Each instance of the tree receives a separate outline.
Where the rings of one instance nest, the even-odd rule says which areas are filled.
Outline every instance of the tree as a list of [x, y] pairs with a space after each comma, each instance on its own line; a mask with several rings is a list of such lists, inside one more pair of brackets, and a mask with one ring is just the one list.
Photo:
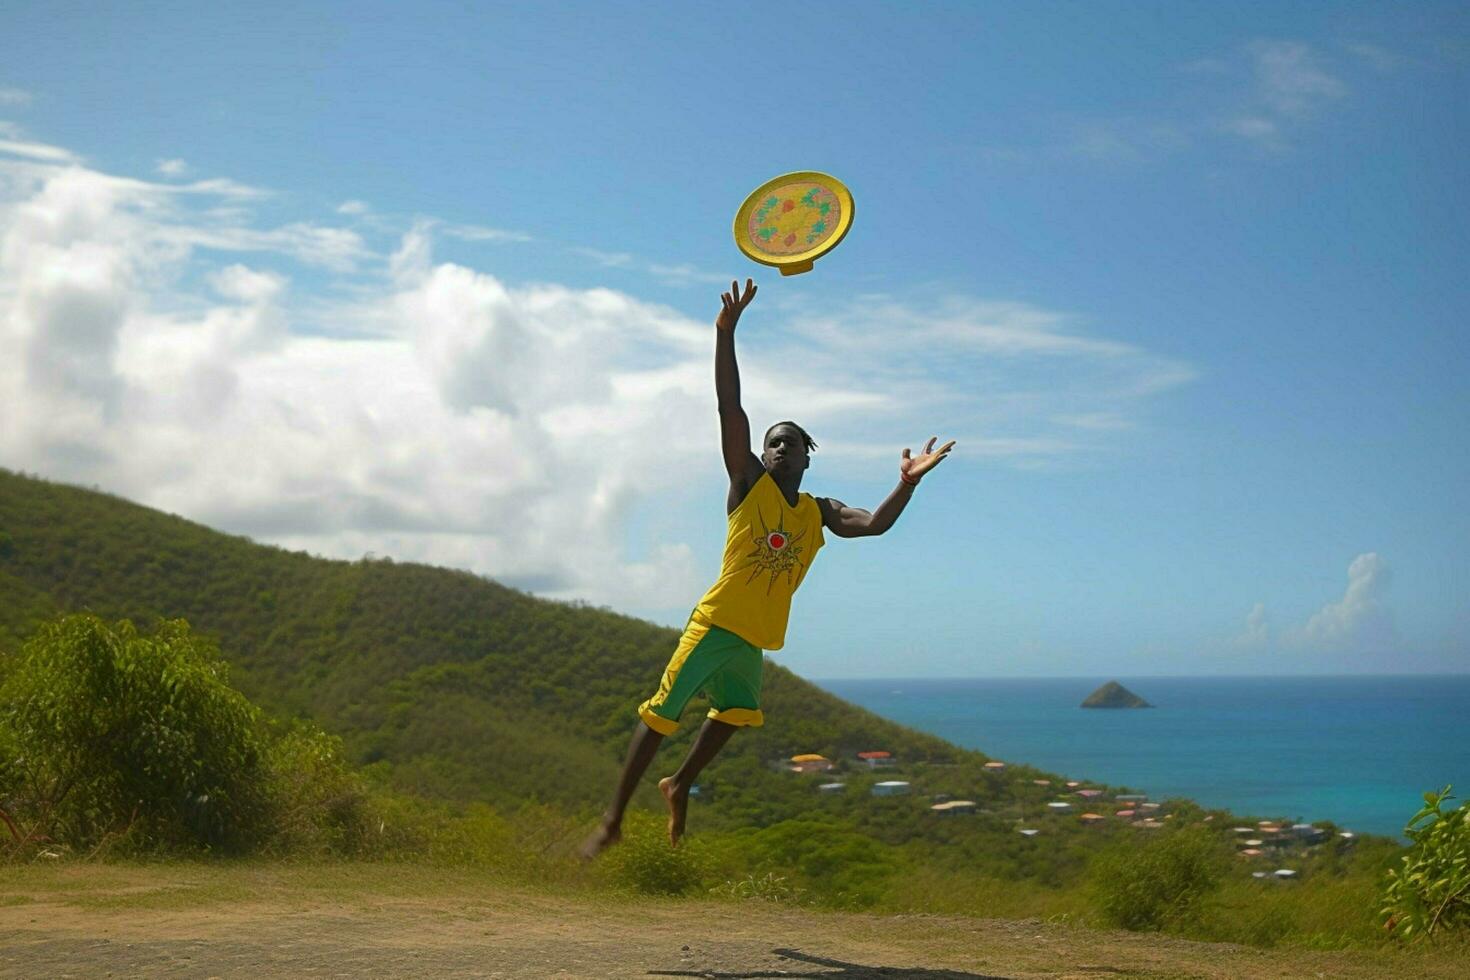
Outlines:
[[86, 849], [127, 834], [146, 844], [241, 850], [255, 842], [263, 831], [269, 802], [264, 738], [257, 709], [227, 684], [227, 670], [214, 645], [180, 620], [162, 622], [151, 635], [142, 635], [126, 620], [110, 626], [91, 614], [75, 614], [47, 623], [25, 644], [0, 686], [0, 810], [7, 811], [12, 848], [48, 842]]

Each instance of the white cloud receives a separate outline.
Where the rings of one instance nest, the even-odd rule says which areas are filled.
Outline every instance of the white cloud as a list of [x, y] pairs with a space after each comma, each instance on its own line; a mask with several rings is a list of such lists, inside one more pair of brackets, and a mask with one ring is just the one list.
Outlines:
[[1359, 554], [1349, 565], [1347, 587], [1341, 599], [1327, 603], [1303, 623], [1277, 632], [1272, 630], [1265, 604], [1258, 601], [1246, 617], [1245, 628], [1225, 646], [1238, 650], [1306, 655], [1346, 656], [1395, 652], [1398, 637], [1392, 613], [1383, 600], [1391, 578], [1388, 567], [1376, 552]]
[[1278, 151], [1286, 148], [1288, 132], [1316, 115], [1328, 105], [1348, 95], [1347, 84], [1327, 69], [1323, 56], [1305, 43], [1281, 40], [1257, 40], [1244, 48], [1253, 85], [1250, 94], [1239, 102], [1239, 109], [1223, 116], [1217, 123], [1218, 132], [1243, 139], [1265, 149]]
[[25, 90], [13, 87], [0, 87], [0, 106], [22, 106], [29, 105], [33, 100], [32, 94]]
[[155, 168], [158, 173], [166, 177], [181, 177], [188, 173], [190, 168], [184, 159], [174, 158], [161, 159], [156, 162]]
[[367, 214], [370, 210], [369, 206], [365, 202], [358, 200], [348, 200], [341, 203], [335, 210], [340, 214], [352, 216]]
[[672, 285], [717, 284], [729, 284], [729, 276], [707, 272], [687, 263], [670, 264], [648, 261], [627, 252], [611, 252], [584, 246], [571, 246], [568, 251], [586, 258], [605, 268], [625, 269], [646, 274], [664, 283]]
[[1268, 648], [1271, 640], [1271, 631], [1265, 604], [1258, 601], [1247, 615], [1244, 630], [1236, 639], [1235, 644], [1246, 649], [1259, 650]]
[[1319, 56], [1307, 45], [1298, 42], [1261, 40], [1249, 45], [1248, 51], [1251, 58], [1259, 97], [1271, 109], [1282, 116], [1301, 116], [1318, 108], [1325, 103], [1343, 96], [1347, 91], [1346, 84], [1323, 69]]
[[[0, 141], [0, 153], [23, 157], [35, 160], [54, 163], [75, 163], [80, 159], [65, 149], [46, 144], [19, 140], [6, 139]], [[15, 129], [8, 129], [6, 134], [15, 134]]]
[[583, 246], [575, 246], [570, 249], [573, 253], [590, 259], [599, 265], [610, 268], [624, 268], [631, 267], [634, 263], [634, 256], [625, 252], [611, 252]]
[[[1178, 66], [1186, 84], [1173, 107], [1108, 118], [1091, 118], [1075, 121], [1063, 150], [1069, 155], [1116, 164], [1140, 163], [1200, 146], [1223, 136], [1246, 141], [1258, 148], [1278, 152], [1285, 150], [1294, 131], [1349, 94], [1349, 88], [1321, 51], [1299, 41], [1258, 39], [1225, 55], [1198, 59]], [[1392, 54], [1371, 44], [1344, 44], [1340, 50], [1383, 73], [1395, 64]]]
[[[702, 586], [689, 545], [675, 532], [634, 555], [623, 540], [633, 514], [675, 511], [693, 490], [654, 477], [662, 460], [713, 457], [710, 323], [618, 290], [512, 285], [485, 271], [434, 258], [434, 237], [455, 227], [422, 220], [377, 252], [356, 231], [301, 222], [257, 228], [249, 207], [265, 193], [222, 178], [176, 186], [113, 176], [78, 165], [27, 161], [0, 172], [0, 348], [17, 354], [0, 360], [0, 465], [93, 485], [229, 530], [330, 556], [386, 555], [468, 568], [544, 593], [639, 608], [677, 607]], [[1080, 319], [1024, 304], [950, 300], [921, 306], [872, 295], [838, 312], [754, 308], [741, 354], [747, 407], [754, 425], [795, 416], [819, 434], [823, 456], [867, 472], [944, 427], [968, 455], [1024, 466], [1096, 452], [1139, 416], [1148, 397], [1192, 376], [1187, 366], [1084, 331]]]
[[1390, 653], [1396, 640], [1396, 630], [1391, 612], [1382, 601], [1390, 581], [1389, 569], [1378, 553], [1359, 554], [1348, 567], [1348, 585], [1342, 598], [1325, 606], [1309, 618], [1304, 626], [1288, 634], [1287, 643], [1310, 650], [1350, 653]]
[[462, 240], [480, 242], [511, 242], [522, 243], [532, 241], [532, 236], [521, 232], [474, 225], [456, 225], [450, 224], [440, 227], [442, 233]]

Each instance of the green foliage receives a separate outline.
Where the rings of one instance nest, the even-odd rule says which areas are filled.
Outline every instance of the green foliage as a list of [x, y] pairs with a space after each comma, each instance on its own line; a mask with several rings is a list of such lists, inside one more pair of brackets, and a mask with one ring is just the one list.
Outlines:
[[44, 624], [25, 645], [0, 684], [0, 811], [7, 819], [0, 849], [21, 856], [41, 846], [85, 853], [104, 849], [262, 851], [281, 854], [376, 854], [397, 844], [363, 779], [344, 761], [338, 740], [303, 722], [275, 727], [227, 681], [226, 667], [214, 645], [180, 620], [160, 623], [151, 634], [142, 634], [127, 620], [110, 626], [91, 614], [75, 614]]
[[642, 894], [675, 896], [688, 894], [701, 890], [708, 872], [708, 859], [699, 842], [686, 840], [677, 848], [669, 845], [664, 822], [642, 812], [628, 814], [624, 821], [622, 842], [609, 850], [600, 858], [600, 870], [618, 885]]
[[131, 836], [164, 844], [242, 849], [258, 842], [268, 804], [265, 758], [256, 709], [225, 682], [226, 668], [212, 644], [179, 621], [163, 622], [152, 635], [140, 635], [128, 621], [110, 628], [95, 616], [78, 614], [45, 625], [26, 646], [0, 689], [0, 726], [14, 753], [6, 786], [17, 823], [27, 823], [32, 837], [75, 847], [91, 847], [111, 837]]
[[1205, 900], [1219, 887], [1229, 860], [1219, 838], [1198, 827], [1188, 827], [1139, 844], [1124, 844], [1101, 851], [1092, 864], [1091, 883], [1099, 915], [1106, 923], [1131, 930], [1153, 930], [1186, 927], [1197, 922], [1203, 912]]
[[[0, 851], [50, 817], [57, 824], [44, 832], [78, 850], [188, 846], [465, 864], [537, 882], [616, 876], [621, 887], [668, 894], [714, 890], [721, 895], [902, 911], [944, 910], [987, 915], [1077, 916], [1086, 908], [1083, 880], [1099, 848], [1122, 847], [1121, 866], [1171, 839], [1117, 824], [1088, 828], [1045, 811], [1062, 778], [1012, 762], [1003, 774], [984, 771], [986, 757], [890, 722], [840, 700], [771, 662], [765, 667], [765, 726], [741, 731], [701, 777], [703, 794], [691, 802], [691, 836], [677, 852], [668, 852], [654, 777], [686, 751], [705, 706], [697, 698], [635, 797], [626, 840], [589, 872], [567, 857], [610, 792], [635, 724], [634, 706], [651, 692], [677, 638], [677, 631], [584, 605], [542, 601], [472, 574], [381, 560], [331, 561], [260, 545], [105, 495], [0, 472], [0, 691], [20, 690], [21, 644], [39, 625], [69, 611], [89, 610], [110, 621], [185, 617], [194, 629], [186, 644], [212, 663], [227, 659], [240, 693], [277, 718], [309, 718], [341, 740], [303, 724], [276, 726], [257, 714], [240, 738], [254, 753], [231, 772], [241, 785], [217, 797], [200, 783], [213, 762], [175, 754], [188, 740], [228, 734], [177, 735], [155, 747], [174, 785], [245, 810], [229, 825], [158, 793], [160, 815], [132, 817], [131, 805], [46, 805], [55, 776], [30, 779], [40, 757], [20, 745], [18, 729], [0, 719], [0, 811], [17, 818], [18, 835], [0, 822]], [[1154, 854], [1147, 874], [1128, 868], [1116, 890], [1118, 918], [1250, 942], [1339, 942], [1380, 933], [1372, 894], [1397, 846], [1360, 837], [1353, 847], [1327, 843], [1300, 857], [1305, 879], [1274, 891], [1235, 872], [1223, 893], [1205, 904], [1210, 864]], [[819, 752], [839, 763], [831, 774], [801, 776], [778, 765], [799, 752]], [[928, 810], [936, 793], [978, 802], [975, 814], [943, 819]], [[871, 783], [890, 777], [913, 782], [909, 797], [872, 798]], [[853, 757], [868, 748], [892, 751], [899, 765], [871, 772]], [[1176, 826], [1204, 818], [1197, 808], [1172, 800]], [[106, 704], [67, 723], [90, 726], [115, 709]], [[816, 784], [834, 778], [848, 783], [844, 794], [818, 795]], [[62, 753], [44, 762], [58, 771], [77, 762]], [[103, 791], [133, 777], [98, 778]], [[1042, 827], [1036, 839], [1017, 835], [1020, 826]]]
[[305, 855], [345, 854], [371, 857], [402, 845], [399, 837], [389, 833], [385, 815], [370, 795], [365, 780], [343, 760], [340, 739], [298, 721], [269, 739], [265, 755], [265, 780], [270, 804], [268, 837], [262, 843], [264, 849], [276, 854]]
[[1381, 912], [1394, 936], [1407, 941], [1416, 941], [1436, 934], [1461, 931], [1470, 928], [1470, 806], [1462, 805], [1454, 809], [1446, 809], [1452, 787], [1447, 785], [1439, 793], [1424, 793], [1424, 806], [1410, 821], [1404, 831], [1413, 843], [1402, 859], [1402, 867], [1388, 871]]
[[788, 877], [774, 872], [767, 872], [760, 875], [748, 874], [737, 880], [727, 880], [710, 889], [710, 896], [738, 901], [748, 901], [752, 900], [794, 905], [806, 903], [807, 893], [792, 883]]
[[834, 822], [791, 820], [756, 830], [748, 830], [726, 837], [720, 853], [728, 865], [745, 868], [752, 876], [775, 875], [787, 880], [792, 889], [809, 894], [814, 902], [834, 907], [865, 908], [876, 904], [883, 896], [886, 883], [899, 864], [895, 850], [869, 836]]

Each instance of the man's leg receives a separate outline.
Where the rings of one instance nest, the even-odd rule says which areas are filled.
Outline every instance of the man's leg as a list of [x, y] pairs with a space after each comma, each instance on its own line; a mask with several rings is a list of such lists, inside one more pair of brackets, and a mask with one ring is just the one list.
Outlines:
[[591, 859], [607, 847], [618, 842], [621, 836], [621, 822], [628, 803], [641, 777], [652, 760], [664, 736], [650, 727], [645, 722], [640, 721], [632, 739], [612, 805], [605, 813], [599, 826], [582, 845], [580, 853], [584, 859]]
[[709, 717], [705, 722], [683, 763], [675, 774], [660, 781], [658, 785], [666, 800], [670, 813], [668, 831], [671, 844], [676, 846], [684, 831], [689, 793], [698, 775], [718, 753], [738, 727]]

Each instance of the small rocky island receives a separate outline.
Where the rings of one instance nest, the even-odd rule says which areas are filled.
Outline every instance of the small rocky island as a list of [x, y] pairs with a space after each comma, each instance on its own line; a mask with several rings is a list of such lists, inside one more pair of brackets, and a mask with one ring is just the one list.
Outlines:
[[1153, 706], [1115, 681], [1110, 681], [1100, 687], [1082, 702], [1081, 707], [1086, 708], [1148, 708]]

